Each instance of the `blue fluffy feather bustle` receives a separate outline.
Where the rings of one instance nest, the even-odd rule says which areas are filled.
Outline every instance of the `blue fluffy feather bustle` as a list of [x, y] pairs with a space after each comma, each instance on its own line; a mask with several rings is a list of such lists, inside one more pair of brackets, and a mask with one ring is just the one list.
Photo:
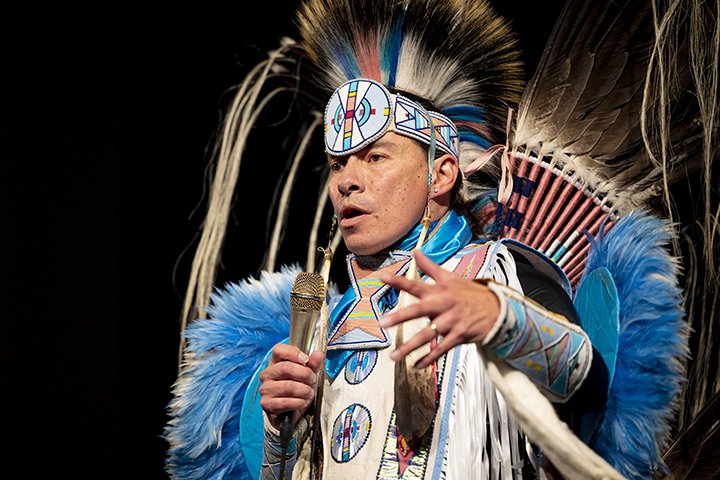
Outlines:
[[675, 259], [668, 253], [667, 247], [671, 237], [671, 228], [668, 222], [639, 213], [632, 213], [621, 219], [607, 234], [595, 238], [585, 271], [586, 275], [599, 267], [605, 267], [610, 271], [616, 284], [620, 303], [620, 328], [616, 370], [601, 424], [589, 445], [628, 479], [650, 478], [655, 468], [664, 468], [661, 457], [661, 450], [668, 438], [678, 397], [685, 377], [683, 364], [687, 354], [687, 328], [682, 307], [682, 291], [678, 284], [678, 270]]
[[212, 304], [208, 309], [209, 319], [193, 321], [186, 330], [187, 348], [185, 353], [186, 365], [174, 387], [174, 399], [170, 405], [170, 420], [164, 434], [170, 445], [166, 466], [171, 478], [196, 479], [251, 479], [238, 439], [242, 400], [253, 372], [259, 367], [268, 351], [276, 344], [287, 338], [289, 330], [289, 298], [294, 280], [300, 270], [298, 266], [284, 267], [279, 273], [263, 273], [259, 280], [253, 279], [227, 285], [224, 290], [216, 291], [212, 297]]

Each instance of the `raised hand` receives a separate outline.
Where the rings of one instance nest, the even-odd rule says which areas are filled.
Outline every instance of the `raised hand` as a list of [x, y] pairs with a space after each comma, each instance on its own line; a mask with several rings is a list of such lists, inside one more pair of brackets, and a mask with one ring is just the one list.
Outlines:
[[439, 335], [444, 336], [434, 349], [415, 364], [416, 368], [425, 368], [456, 345], [482, 341], [497, 321], [500, 311], [500, 304], [495, 294], [484, 284], [460, 277], [444, 269], [420, 252], [415, 252], [415, 258], [419, 269], [434, 281], [410, 280], [401, 276], [381, 275], [380, 280], [397, 289], [406, 291], [418, 299], [416, 303], [387, 315], [381, 319], [380, 324], [384, 328], [417, 318], [426, 316], [431, 320], [431, 324], [401, 345], [391, 354], [391, 358], [397, 362], [419, 347], [430, 342]]

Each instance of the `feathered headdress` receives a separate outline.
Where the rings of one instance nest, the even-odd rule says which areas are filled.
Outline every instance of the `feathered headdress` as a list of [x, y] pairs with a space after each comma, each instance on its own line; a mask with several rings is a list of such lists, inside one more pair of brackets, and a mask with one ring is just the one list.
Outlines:
[[[332, 0], [313, 0], [302, 4], [298, 16], [303, 48], [318, 70], [314, 79], [329, 99], [331, 93], [349, 80], [362, 78], [378, 82], [393, 92], [410, 97], [429, 110], [441, 113], [453, 123], [459, 134], [460, 168], [467, 167], [492, 144], [505, 139], [505, 125], [509, 107], [516, 108], [523, 86], [523, 72], [516, 38], [508, 23], [494, 12], [486, 1], [402, 1], [392, 2]], [[477, 193], [471, 182], [466, 182], [465, 195], [472, 199]]]

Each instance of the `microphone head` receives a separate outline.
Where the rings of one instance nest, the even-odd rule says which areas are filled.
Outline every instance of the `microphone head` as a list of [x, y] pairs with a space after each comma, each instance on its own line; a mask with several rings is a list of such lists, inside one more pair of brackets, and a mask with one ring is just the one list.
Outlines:
[[307, 272], [302, 272], [297, 275], [291, 291], [290, 300], [290, 304], [291, 308], [297, 308], [311, 310], [320, 310], [325, 299], [325, 283], [323, 278], [320, 274]]

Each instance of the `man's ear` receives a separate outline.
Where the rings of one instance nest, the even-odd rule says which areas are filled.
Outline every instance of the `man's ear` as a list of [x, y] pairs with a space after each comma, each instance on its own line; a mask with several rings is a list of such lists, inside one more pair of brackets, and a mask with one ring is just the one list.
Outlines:
[[434, 163], [432, 187], [430, 193], [430, 198], [435, 198], [444, 195], [451, 191], [459, 174], [458, 160], [449, 154], [445, 154], [435, 159]]

